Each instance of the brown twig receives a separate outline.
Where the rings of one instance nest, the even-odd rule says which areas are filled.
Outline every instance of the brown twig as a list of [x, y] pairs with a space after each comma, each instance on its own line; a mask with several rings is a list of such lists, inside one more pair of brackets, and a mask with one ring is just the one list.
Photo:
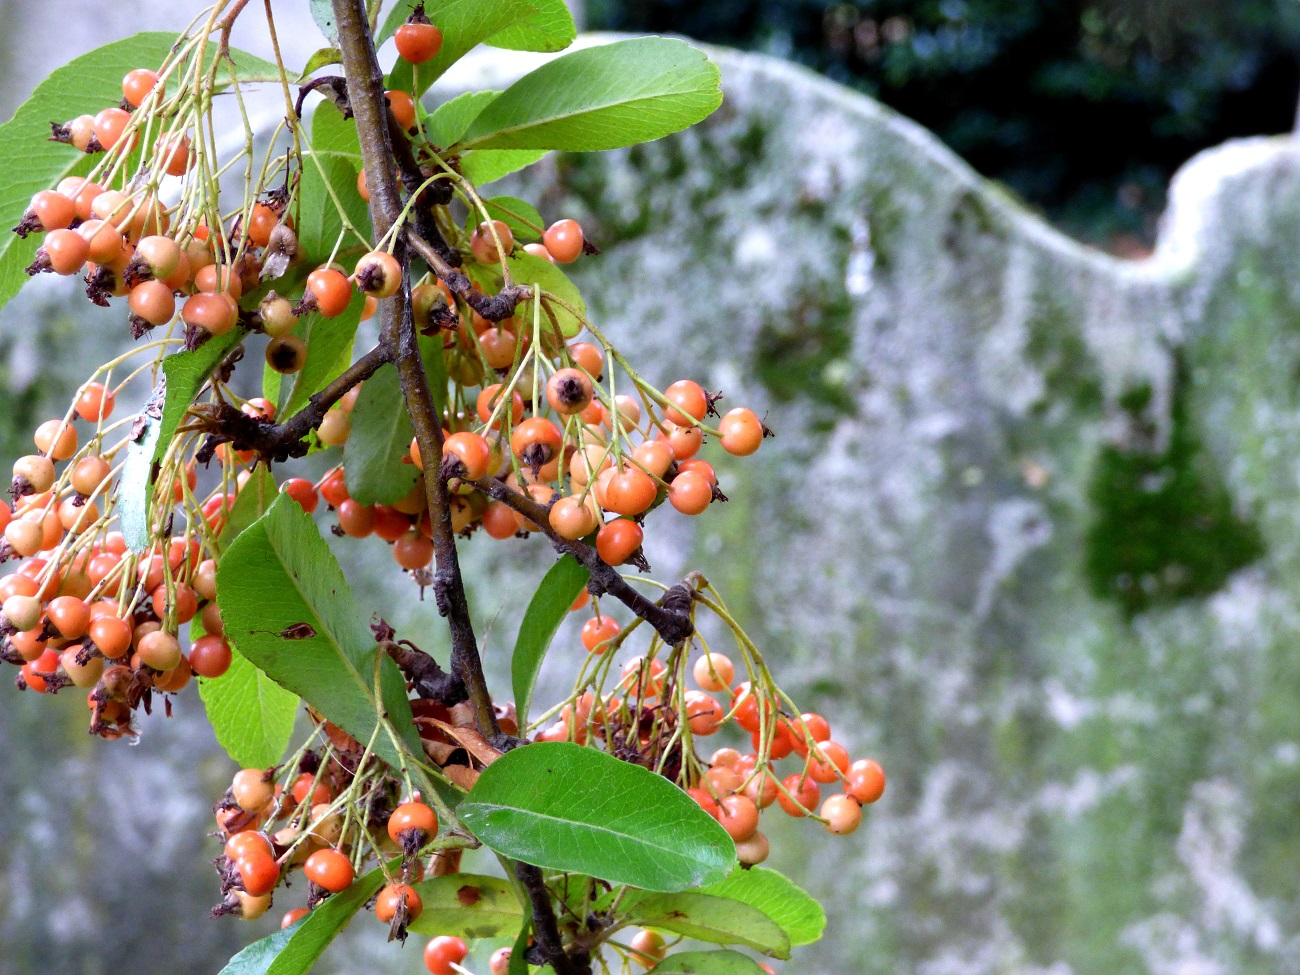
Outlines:
[[590, 573], [589, 589], [595, 595], [610, 594], [652, 626], [669, 646], [676, 646], [690, 637], [695, 630], [690, 618], [691, 590], [684, 583], [671, 587], [657, 604], [631, 587], [614, 567], [603, 561], [594, 548], [580, 541], [572, 541], [558, 534], [550, 525], [548, 508], [493, 478], [484, 478], [475, 482], [476, 486], [490, 497], [504, 503], [536, 524], [551, 541], [558, 551], [573, 555]]

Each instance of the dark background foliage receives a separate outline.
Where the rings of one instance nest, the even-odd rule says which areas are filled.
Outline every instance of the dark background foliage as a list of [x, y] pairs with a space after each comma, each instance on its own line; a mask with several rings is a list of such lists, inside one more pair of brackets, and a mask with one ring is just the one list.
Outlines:
[[1300, 81], [1300, 5], [1292, 0], [860, 0], [587, 0], [589, 26], [621, 30], [681, 32], [699, 39], [786, 56], [872, 95], [928, 127], [984, 174], [999, 179], [1071, 233], [1135, 253], [1151, 240], [1168, 178], [1192, 154], [1232, 137], [1289, 131], [1293, 124]]

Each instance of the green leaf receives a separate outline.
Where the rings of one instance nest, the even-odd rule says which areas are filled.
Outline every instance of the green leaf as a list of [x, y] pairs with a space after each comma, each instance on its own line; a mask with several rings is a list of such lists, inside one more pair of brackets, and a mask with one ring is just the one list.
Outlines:
[[279, 763], [292, 739], [299, 701], [297, 695], [280, 687], [233, 648], [230, 668], [223, 676], [213, 679], [199, 679], [199, 694], [218, 742], [234, 762], [244, 768], [265, 768]]
[[[310, 516], [288, 495], [281, 494], [262, 518], [242, 533], [225, 552], [218, 570], [218, 599], [227, 637], [244, 656], [284, 688], [293, 691], [362, 744], [370, 742], [382, 707], [403, 746], [400, 753], [382, 730], [375, 739], [375, 752], [395, 770], [406, 765], [406, 755], [424, 755], [413, 721], [403, 677], [388, 657], [379, 653], [340, 568]], [[374, 677], [377, 654], [381, 677], [382, 703], [374, 697]]]
[[467, 874], [452, 874], [415, 884], [424, 906], [420, 917], [410, 924], [410, 931], [430, 936], [445, 935], [473, 939], [506, 937], [517, 932], [524, 917], [523, 909], [510, 883], [502, 878]]
[[[305, 258], [312, 264], [323, 264], [335, 250], [335, 244], [342, 238], [335, 258], [346, 264], [348, 257], [358, 256], [369, 247], [363, 236], [370, 227], [368, 210], [356, 188], [356, 179], [360, 168], [351, 157], [340, 154], [316, 152], [304, 161], [300, 195], [299, 243]], [[343, 218], [335, 202], [335, 195], [342, 204], [352, 229], [345, 230]], [[335, 191], [332, 196], [326, 184]]]
[[499, 92], [491, 91], [480, 91], [476, 92], [466, 92], [438, 106], [428, 117], [425, 124], [427, 137], [436, 145], [442, 147], [450, 146], [462, 137], [478, 114], [498, 96]]
[[520, 626], [512, 657], [512, 683], [520, 728], [526, 725], [531, 697], [542, 662], [559, 626], [589, 579], [589, 572], [574, 557], [566, 555], [554, 564], [544, 577], [530, 602]]
[[311, 149], [316, 153], [355, 157], [357, 169], [359, 169], [361, 155], [355, 122], [344, 118], [339, 110], [332, 102], [324, 101], [317, 104], [312, 116], [311, 141]]
[[318, 70], [328, 65], [340, 64], [342, 60], [342, 51], [336, 47], [325, 47], [318, 50], [311, 55], [298, 80], [303, 81]]
[[462, 822], [483, 842], [497, 853], [548, 869], [584, 873], [617, 884], [626, 884], [652, 891], [672, 892], [722, 879], [735, 864], [734, 845], [725, 830], [680, 789], [647, 769], [624, 762], [597, 750], [568, 743], [539, 743], [511, 750], [486, 768], [458, 810]]
[[309, 7], [313, 19], [327, 40], [333, 45], [338, 45], [338, 30], [334, 19], [333, 6], [331, 0], [309, 0]]
[[725, 897], [744, 902], [764, 912], [783, 928], [792, 946], [812, 943], [820, 939], [825, 928], [825, 914], [820, 904], [809, 894], [782, 874], [772, 869], [755, 867], [750, 869], [737, 868], [725, 879], [701, 888], [699, 893]]
[[[418, 67], [418, 89], [415, 93], [417, 98], [455, 63], [481, 43], [517, 23], [538, 13], [538, 8], [526, 0], [494, 0], [490, 4], [479, 0], [426, 0], [424, 7], [429, 20], [442, 31], [444, 40], [439, 55]], [[376, 40], [380, 44], [393, 35], [398, 27], [408, 19], [415, 5], [411, 0], [403, 0], [391, 11]], [[416, 76], [410, 63], [399, 58], [388, 78], [388, 88], [411, 91]]]
[[533, 164], [548, 155], [548, 150], [481, 150], [466, 152], [461, 158], [461, 173], [476, 186], [482, 186]]
[[346, 369], [351, 361], [353, 343], [364, 307], [365, 295], [358, 289], [353, 289], [351, 300], [346, 310], [334, 318], [327, 318], [315, 312], [308, 316], [307, 333], [304, 338], [307, 343], [307, 353], [302, 369], [296, 376], [293, 387], [284, 415], [290, 417], [306, 406], [310, 397], [321, 390]]
[[526, 952], [529, 945], [529, 938], [531, 934], [531, 920], [526, 918], [514, 943], [509, 961], [507, 975], [529, 975], [529, 966], [526, 959]]
[[666, 958], [651, 970], [647, 975], [762, 975], [762, 970], [756, 962], [744, 955], [730, 950], [698, 951], [676, 953]]
[[720, 71], [702, 52], [677, 39], [643, 37], [573, 52], [548, 62], [515, 82], [478, 115], [458, 147], [464, 149], [554, 149], [572, 151], [595, 151], [622, 147], [660, 138], [701, 121], [721, 104]]
[[725, 945], [742, 945], [784, 960], [790, 956], [790, 941], [781, 926], [760, 909], [735, 899], [691, 891], [678, 893], [654, 895], [638, 900], [626, 914], [629, 919], [642, 926], [675, 933], [697, 940]]
[[166, 396], [162, 412], [160, 441], [153, 456], [154, 461], [161, 458], [189, 408], [215, 368], [244, 337], [244, 330], [237, 328], [222, 335], [210, 339], [196, 349], [172, 354], [164, 359], [162, 368], [166, 379]]
[[385, 882], [383, 871], [377, 868], [358, 879], [344, 892], [333, 895], [292, 926], [253, 943], [231, 959], [219, 975], [304, 975], [334, 938], [366, 902]]
[[[168, 32], [145, 32], [107, 44], [72, 60], [49, 75], [7, 123], [0, 125], [0, 167], [6, 175], [0, 190], [0, 307], [17, 294], [28, 278], [24, 270], [32, 261], [43, 236], [35, 233], [22, 240], [7, 230], [20, 222], [33, 194], [51, 187], [66, 175], [85, 174], [100, 157], [87, 156], [68, 145], [48, 141], [51, 121], [65, 122], [83, 114], [93, 115], [106, 106], [120, 102], [122, 76], [134, 67], [161, 65], [179, 36]], [[261, 75], [275, 66], [236, 50], [237, 76], [243, 79]]]
[[128, 445], [119, 491], [119, 513], [123, 534], [129, 548], [135, 552], [143, 552], [150, 543], [150, 513], [155, 462], [161, 459], [188, 409], [215, 367], [243, 337], [243, 329], [236, 329], [211, 339], [195, 350], [172, 354], [163, 360], [163, 376], [140, 418], [144, 421], [139, 436]]
[[[484, 199], [484, 207], [492, 218], [506, 223], [517, 240], [535, 240], [540, 238], [545, 228], [542, 218], [535, 207], [523, 200], [507, 196]], [[477, 210], [471, 214], [470, 223], [476, 226], [480, 215]]]
[[531, 0], [538, 12], [484, 41], [489, 46], [517, 51], [556, 52], [566, 49], [576, 38], [576, 27], [572, 14], [564, 0]]
[[351, 415], [352, 426], [347, 449], [347, 462], [344, 469], [349, 493], [359, 504], [392, 504], [405, 496], [416, 482], [419, 472], [413, 464], [403, 462], [414, 434], [406, 409], [397, 372], [391, 365], [385, 365], [365, 381]]
[[[548, 261], [520, 250], [506, 259], [514, 282], [520, 285], [536, 284], [577, 311], [581, 317], [576, 316], [565, 308], [543, 296], [542, 326], [544, 333], [551, 322], [558, 327], [566, 339], [576, 337], [582, 330], [587, 312], [585, 302], [577, 288], [560, 268]], [[524, 323], [523, 327], [531, 329], [533, 316], [533, 302], [529, 299], [519, 303], [516, 315], [517, 321]]]
[[263, 515], [278, 495], [278, 488], [273, 475], [265, 466], [259, 465], [251, 474], [246, 484], [238, 492], [219, 536], [220, 547], [224, 550], [239, 535]]

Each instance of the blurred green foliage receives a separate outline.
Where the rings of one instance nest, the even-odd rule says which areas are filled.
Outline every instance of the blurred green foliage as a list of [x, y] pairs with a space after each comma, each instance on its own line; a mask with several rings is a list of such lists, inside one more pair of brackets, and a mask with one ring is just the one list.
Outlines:
[[985, 175], [1001, 180], [1072, 233], [1091, 240], [1151, 239], [1168, 178], [1191, 154], [1232, 137], [1288, 131], [1293, 125], [1300, 79], [1300, 3], [1295, 0], [858, 0], [587, 0], [591, 27], [682, 33], [711, 42], [764, 51], [795, 60], [878, 98], [929, 128]]

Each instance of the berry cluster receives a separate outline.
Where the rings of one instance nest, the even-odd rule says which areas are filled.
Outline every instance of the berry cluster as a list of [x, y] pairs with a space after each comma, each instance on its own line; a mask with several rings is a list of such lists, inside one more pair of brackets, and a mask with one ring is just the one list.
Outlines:
[[[571, 609], [591, 608], [574, 692], [533, 723], [492, 702], [481, 675], [477, 709], [464, 672], [449, 674], [379, 623], [375, 638], [406, 677], [428, 770], [468, 790], [483, 767], [524, 741], [575, 741], [652, 770], [680, 786], [727, 830], [747, 866], [769, 855], [759, 815], [773, 804], [845, 836], [886, 788], [878, 763], [851, 759], [821, 716], [799, 712], [709, 582], [695, 573], [673, 588], [617, 568], [650, 569], [641, 549], [650, 512], [665, 506], [692, 517], [725, 500], [704, 444], [736, 457], [752, 456], [772, 433], [751, 408], [718, 409], [721, 395], [686, 377], [657, 389], [591, 321], [561, 268], [596, 250], [576, 220], [543, 221], [482, 199], [452, 154], [429, 142], [418, 89], [370, 93], [391, 139], [407, 200], [372, 242], [347, 212], [381, 188], [363, 169], [327, 186], [343, 227], [335, 241], [309, 243], [302, 196], [309, 164], [298, 110], [325, 78], [305, 84], [285, 124], [294, 146], [273, 139], [258, 173], [251, 140], [233, 159], [218, 163], [209, 112], [218, 81], [217, 61], [203, 57], [214, 23], [181, 41], [157, 70], [134, 69], [122, 80], [123, 103], [54, 127], [53, 138], [95, 158], [88, 171], [36, 194], [15, 233], [42, 235], [29, 274], [84, 275], [87, 298], [104, 307], [123, 297], [134, 348], [94, 371], [65, 412], [35, 429], [35, 451], [13, 464], [12, 506], [0, 502], [0, 560], [19, 563], [0, 583], [0, 659], [18, 666], [17, 687], [48, 694], [73, 685], [88, 692], [91, 732], [108, 739], [134, 734], [133, 714], [184, 689], [192, 678], [221, 680], [235, 659], [219, 610], [217, 566], [242, 525], [242, 500], [278, 489], [311, 515], [325, 502], [340, 537], [378, 536], [421, 587], [455, 557], [455, 536], [505, 539], [540, 534], [584, 563], [590, 582]], [[269, 910], [273, 892], [299, 869], [309, 882], [306, 903], [283, 917], [290, 926], [377, 863], [386, 881], [372, 908], [396, 938], [421, 914], [420, 880], [458, 870], [460, 849], [477, 844], [435, 795], [420, 796], [410, 778], [311, 709], [312, 732], [291, 760], [270, 769], [242, 768], [215, 809], [222, 900], [213, 913], [255, 918]], [[388, 363], [398, 368], [415, 439], [397, 435], [382, 475], [393, 504], [361, 503], [348, 488], [361, 463], [348, 449], [366, 385]], [[353, 325], [383, 309], [382, 343], [326, 380], [307, 365], [346, 313]], [[444, 36], [419, 7], [394, 35], [400, 57], [415, 66], [438, 59]], [[428, 942], [424, 961], [434, 975], [462, 971], [466, 942], [448, 935]], [[266, 366], [263, 397], [240, 396], [232, 379], [246, 351], [260, 342]], [[271, 476], [271, 466], [329, 449], [342, 455], [321, 479]], [[696, 613], [708, 613], [732, 632], [747, 679], [696, 630]], [[649, 929], [613, 949], [647, 969], [665, 956], [667, 941]], [[168, 357], [200, 358], [213, 353], [179, 407]], [[248, 173], [244, 196], [235, 207], [222, 199], [221, 175], [242, 160]], [[114, 417], [116, 401], [151, 382], [152, 395], [138, 416]], [[622, 645], [649, 621], [649, 647], [614, 670]], [[697, 754], [696, 740], [718, 735], [750, 745]], [[615, 597], [638, 613], [625, 628], [600, 607]], [[286, 406], [277, 375], [299, 376]], [[667, 590], [658, 604], [638, 594], [639, 584]], [[493, 975], [507, 971], [509, 948], [491, 957]], [[444, 577], [438, 609], [451, 616]]]

